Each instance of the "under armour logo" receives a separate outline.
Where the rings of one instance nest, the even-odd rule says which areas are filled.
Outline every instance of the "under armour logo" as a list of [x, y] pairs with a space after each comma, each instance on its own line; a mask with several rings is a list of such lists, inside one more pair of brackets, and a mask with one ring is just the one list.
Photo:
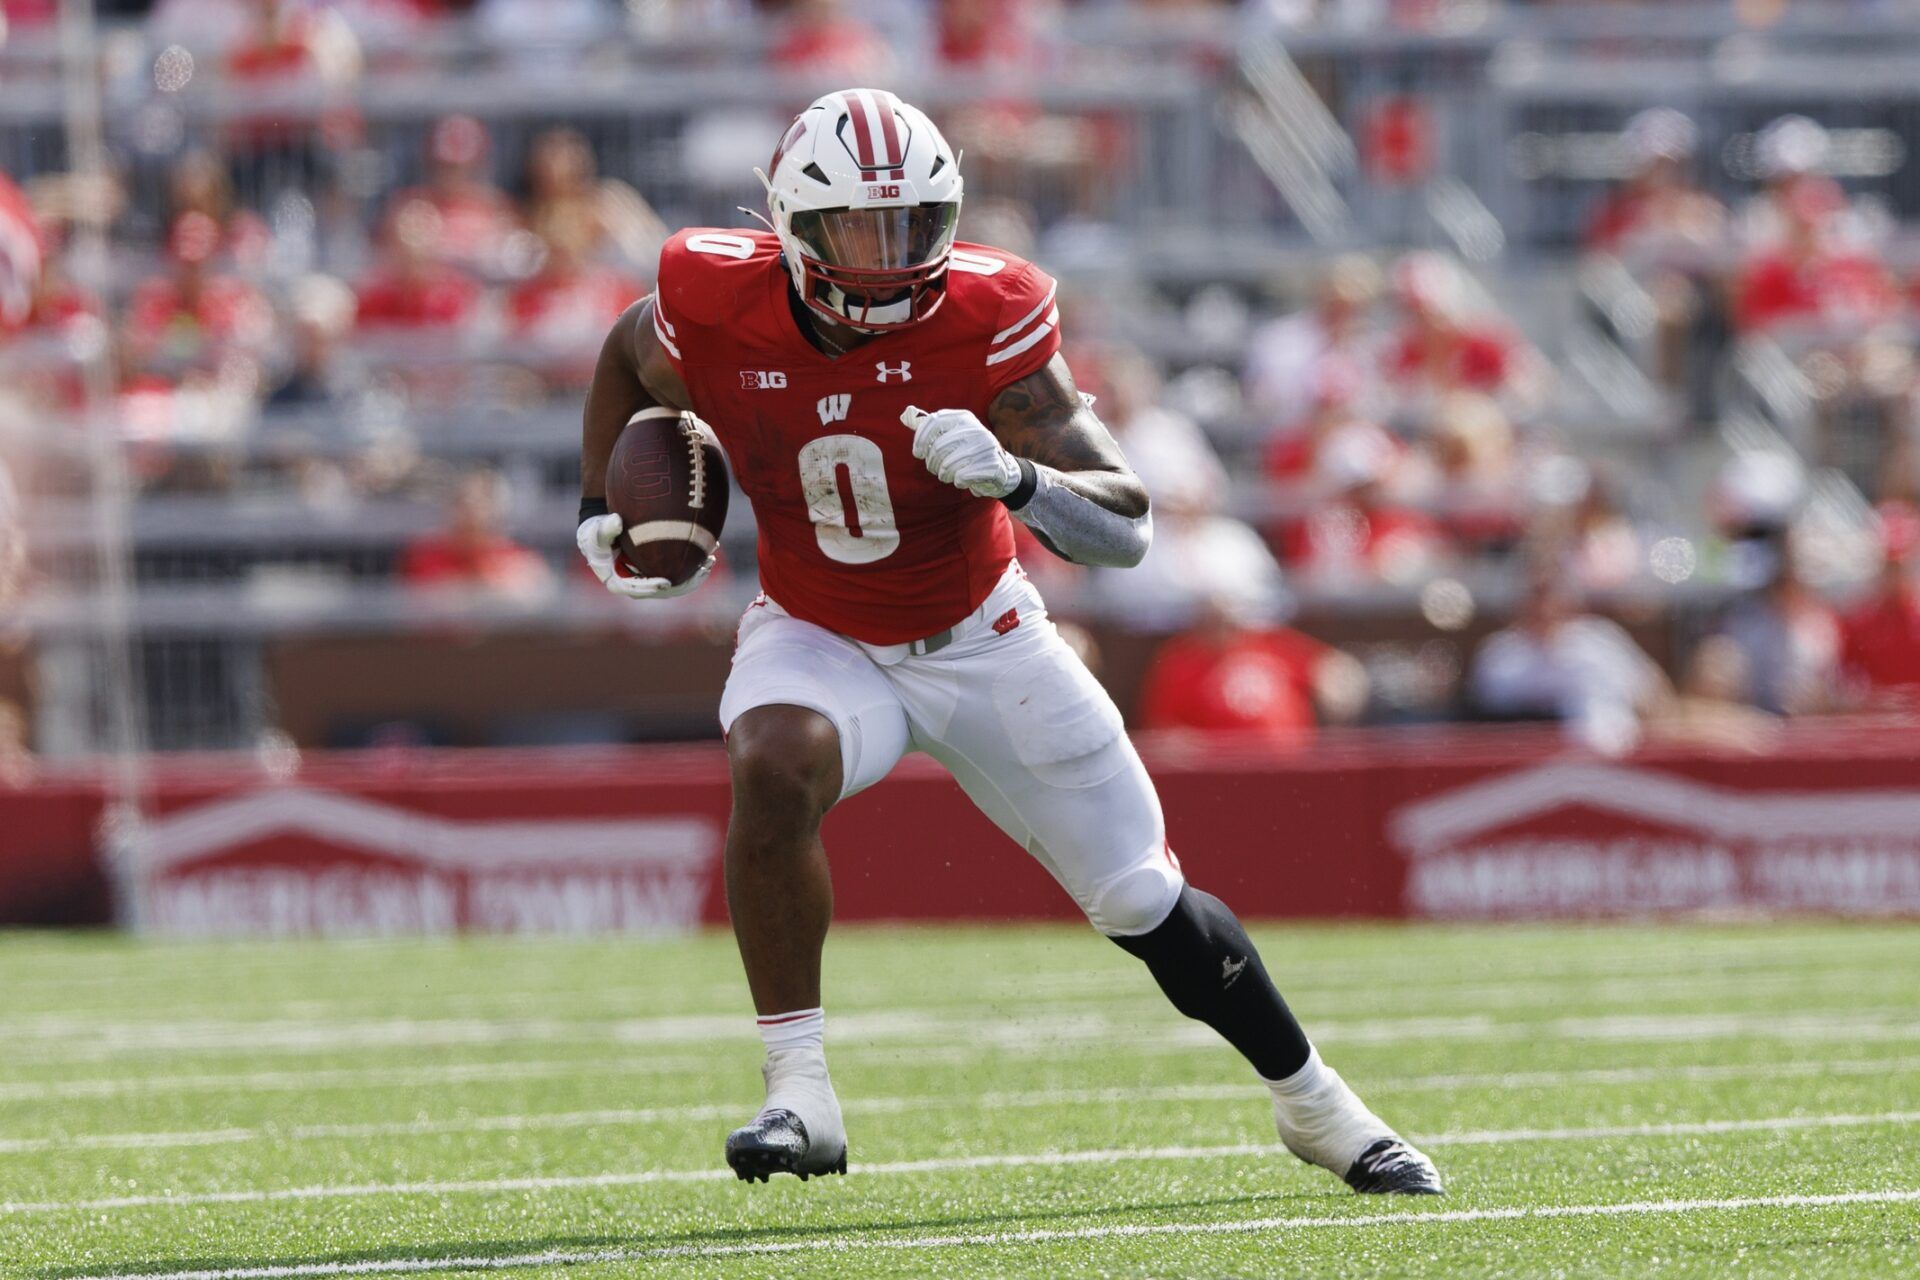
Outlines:
[[1223, 958], [1222, 967], [1223, 989], [1229, 988], [1235, 983], [1247, 966], [1248, 961], [1245, 957], [1238, 960]]
[[825, 426], [833, 422], [845, 420], [849, 415], [851, 397], [850, 393], [824, 396], [815, 403], [821, 425]]
[[897, 377], [903, 382], [911, 382], [910, 362], [902, 360], [897, 366], [891, 367], [883, 361], [876, 363], [878, 381], [884, 384], [892, 377]]

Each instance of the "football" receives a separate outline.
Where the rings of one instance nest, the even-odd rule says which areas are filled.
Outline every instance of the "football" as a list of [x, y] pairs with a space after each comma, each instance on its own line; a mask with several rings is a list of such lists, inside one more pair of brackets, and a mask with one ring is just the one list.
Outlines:
[[676, 418], [652, 417], [635, 419], [624, 428], [609, 458], [605, 495], [611, 511], [620, 516], [624, 526], [620, 542], [622, 568], [635, 576], [665, 579], [677, 585], [692, 577], [713, 551], [723, 528], [730, 496], [725, 459], [711, 428], [688, 412]]

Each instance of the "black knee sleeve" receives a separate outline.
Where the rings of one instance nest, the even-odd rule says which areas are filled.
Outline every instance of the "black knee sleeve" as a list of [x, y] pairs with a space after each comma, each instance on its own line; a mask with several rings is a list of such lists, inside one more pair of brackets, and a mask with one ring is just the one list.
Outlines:
[[1216, 897], [1187, 885], [1164, 923], [1144, 935], [1113, 938], [1114, 942], [1143, 961], [1167, 997], [1182, 1014], [1211, 1026], [1248, 1059], [1260, 1075], [1273, 1081], [1293, 1074], [1307, 1063], [1310, 1043], [1269, 977], [1258, 954], [1236, 916]]

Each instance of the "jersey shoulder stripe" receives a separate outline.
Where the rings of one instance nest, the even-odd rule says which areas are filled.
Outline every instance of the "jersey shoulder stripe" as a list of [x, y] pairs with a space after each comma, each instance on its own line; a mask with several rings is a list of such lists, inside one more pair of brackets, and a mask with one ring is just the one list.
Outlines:
[[681, 359], [681, 352], [674, 339], [677, 335], [677, 329], [666, 316], [663, 302], [657, 289], [652, 296], [653, 302], [651, 313], [656, 336], [668, 353], [677, 361]]
[[1050, 308], [1057, 291], [1057, 285], [1050, 281], [1044, 296], [1026, 315], [994, 335], [991, 345], [997, 346], [1011, 339], [1040, 317], [1042, 312]]
[[1032, 327], [1024, 336], [1009, 344], [993, 349], [986, 358], [986, 364], [990, 367], [1020, 356], [1047, 339], [1053, 334], [1057, 324], [1058, 312], [1055, 308], [1040, 323]]
[[1044, 367], [1059, 350], [1059, 319], [1056, 281], [1040, 267], [1016, 255], [975, 243], [956, 244], [950, 257], [949, 289], [953, 292], [949, 302], [979, 336], [971, 338], [973, 368], [986, 370], [988, 389], [995, 391]]
[[1008, 256], [1004, 270], [993, 280], [999, 300], [994, 320], [994, 331], [984, 347], [983, 366], [994, 371], [994, 382], [1015, 381], [1044, 365], [1059, 348], [1057, 293], [1057, 282], [1037, 265]]

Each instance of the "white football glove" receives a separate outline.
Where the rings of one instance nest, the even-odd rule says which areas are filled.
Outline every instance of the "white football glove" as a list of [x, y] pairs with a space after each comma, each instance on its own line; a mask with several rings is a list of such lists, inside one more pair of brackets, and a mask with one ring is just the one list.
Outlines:
[[587, 518], [577, 527], [576, 544], [596, 576], [611, 593], [630, 599], [664, 599], [686, 594], [700, 585], [712, 570], [716, 559], [712, 554], [686, 582], [676, 585], [663, 578], [637, 576], [615, 548], [624, 527], [621, 518], [614, 513]]
[[1016, 458], [1002, 447], [987, 426], [968, 410], [945, 409], [929, 413], [911, 406], [902, 413], [901, 422], [915, 432], [913, 455], [924, 461], [929, 471], [942, 481], [985, 498], [1003, 498], [1019, 486], [1021, 475]]

